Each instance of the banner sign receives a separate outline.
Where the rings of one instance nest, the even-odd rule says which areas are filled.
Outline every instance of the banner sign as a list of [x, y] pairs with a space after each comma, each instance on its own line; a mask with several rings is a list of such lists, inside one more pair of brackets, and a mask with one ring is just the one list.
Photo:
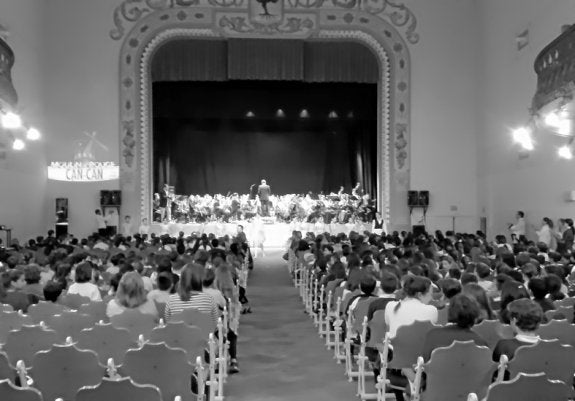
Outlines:
[[120, 170], [119, 166], [113, 162], [52, 162], [48, 168], [48, 179], [60, 181], [77, 182], [95, 182], [115, 180], [119, 179], [119, 174]]

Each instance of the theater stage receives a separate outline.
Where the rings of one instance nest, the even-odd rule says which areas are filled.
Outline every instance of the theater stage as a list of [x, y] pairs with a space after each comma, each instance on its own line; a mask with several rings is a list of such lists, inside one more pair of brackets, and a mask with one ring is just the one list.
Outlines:
[[254, 244], [259, 237], [264, 238], [264, 246], [270, 248], [283, 248], [291, 235], [293, 230], [299, 230], [304, 234], [310, 232], [317, 234], [328, 232], [335, 235], [341, 233], [349, 234], [351, 231], [362, 232], [366, 230], [371, 230], [371, 223], [343, 224], [326, 224], [294, 222], [290, 223], [285, 223], [274, 221], [239, 221], [232, 223], [215, 222], [203, 223], [153, 223], [150, 228], [150, 233], [154, 233], [157, 235], [169, 234], [171, 236], [178, 236], [178, 232], [183, 232], [185, 236], [195, 233], [200, 235], [204, 233], [208, 234], [212, 233], [219, 237], [226, 235], [234, 236], [237, 233], [238, 225], [242, 225], [250, 244]]

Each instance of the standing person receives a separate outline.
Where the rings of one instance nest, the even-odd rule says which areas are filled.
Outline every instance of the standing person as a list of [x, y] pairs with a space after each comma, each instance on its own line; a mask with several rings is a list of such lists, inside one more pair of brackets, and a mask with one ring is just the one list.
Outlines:
[[102, 214], [101, 210], [100, 209], [96, 209], [95, 211], [95, 215], [96, 223], [99, 235], [105, 237], [107, 234], [107, 225], [106, 220]]
[[124, 217], [124, 221], [122, 227], [122, 235], [125, 237], [131, 236], [133, 234], [133, 230], [131, 220], [131, 216], [128, 215]]
[[170, 185], [166, 183], [163, 188], [160, 194], [160, 205], [159, 210], [161, 215], [160, 219], [162, 223], [164, 220], [171, 221], [171, 215], [172, 197]]
[[379, 212], [375, 212], [375, 217], [372, 222], [372, 231], [373, 233], [381, 236], [384, 231], [386, 231], [385, 224], [384, 220]]
[[109, 236], [113, 236], [117, 234], [118, 230], [119, 221], [119, 217], [115, 210], [116, 209], [110, 208], [107, 213], [106, 220], [106, 225], [107, 233]]
[[518, 211], [516, 215], [516, 220], [515, 224], [510, 224], [509, 229], [512, 235], [512, 240], [515, 242], [519, 241], [521, 238], [526, 236], [526, 225], [524, 216], [525, 216], [523, 211]]
[[138, 231], [140, 235], [148, 235], [150, 230], [150, 227], [148, 223], [148, 219], [147, 218], [143, 218], [140, 226], [139, 227]]
[[542, 221], [542, 225], [540, 230], [536, 232], [538, 237], [538, 241], [545, 244], [549, 250], [555, 250], [557, 245], [555, 236], [553, 233], [553, 223], [551, 219], [545, 216]]
[[265, 179], [262, 179], [257, 192], [260, 201], [261, 207], [261, 215], [265, 217], [269, 216], [269, 198], [271, 194], [271, 188], [267, 183]]

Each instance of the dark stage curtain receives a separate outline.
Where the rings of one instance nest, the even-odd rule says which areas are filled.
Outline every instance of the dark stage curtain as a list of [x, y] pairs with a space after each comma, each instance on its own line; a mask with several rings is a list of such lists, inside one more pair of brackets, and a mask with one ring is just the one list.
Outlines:
[[337, 192], [342, 184], [348, 193], [357, 180], [369, 191], [375, 193], [375, 183], [370, 182], [370, 170], [375, 162], [372, 152], [376, 138], [369, 123], [349, 125], [343, 124], [331, 124], [323, 126], [292, 124], [279, 124], [265, 127], [243, 121], [200, 122], [183, 119], [171, 119], [161, 118], [155, 120], [154, 152], [155, 166], [154, 182], [156, 190], [166, 182], [175, 185], [177, 194], [226, 193], [230, 192], [247, 193], [250, 186], [265, 177], [275, 194], [317, 192]]

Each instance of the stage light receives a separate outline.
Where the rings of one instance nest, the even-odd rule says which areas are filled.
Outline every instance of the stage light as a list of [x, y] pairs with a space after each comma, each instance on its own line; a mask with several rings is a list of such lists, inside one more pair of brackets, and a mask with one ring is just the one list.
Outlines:
[[573, 158], [573, 156], [571, 148], [568, 146], [566, 145], [558, 149], [558, 153], [559, 157], [566, 159], [568, 159], [568, 160]]
[[328, 118], [333, 119], [339, 118], [338, 117], [338, 113], [337, 115], [336, 111], [331, 111], [328, 116]]
[[40, 139], [41, 138], [41, 134], [40, 131], [33, 127], [31, 127], [27, 130], [26, 137], [27, 139], [31, 141], [35, 141]]
[[352, 119], [350, 118], [354, 118], [354, 114], [353, 111], [351, 111], [347, 114], [347, 118]]
[[16, 138], [18, 139], [14, 139], [12, 146], [13, 149], [19, 151], [24, 149], [25, 147], [25, 143], [23, 140]]
[[309, 118], [309, 113], [306, 109], [302, 109], [299, 115], [301, 119], [302, 118]]
[[278, 109], [276, 113], [276, 117], [279, 118], [284, 118], [285, 116], [285, 114], [283, 110], [282, 109]]
[[254, 118], [255, 116], [255, 115], [251, 110], [246, 113], [246, 118]]
[[21, 127], [22, 126], [22, 122], [21, 118], [18, 114], [11, 112], [7, 112], [1, 116], [1, 122], [3, 127], [7, 129], [17, 129]]

